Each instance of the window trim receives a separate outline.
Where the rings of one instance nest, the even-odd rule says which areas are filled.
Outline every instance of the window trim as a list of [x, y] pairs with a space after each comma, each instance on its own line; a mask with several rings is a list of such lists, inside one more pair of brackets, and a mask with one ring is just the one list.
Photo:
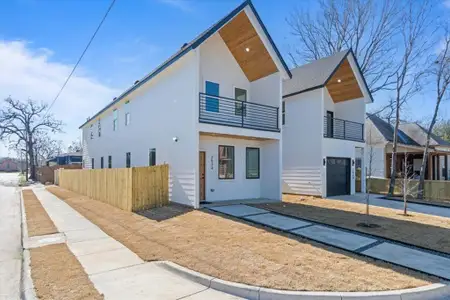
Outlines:
[[[234, 85], [233, 96], [234, 94], [234, 99], [238, 101], [235, 102], [234, 115], [237, 116], [244, 117], [244, 119], [247, 115], [246, 112], [246, 108], [247, 104], [243, 102], [248, 102], [249, 96], [249, 91], [246, 89], [235, 86]], [[245, 101], [240, 100], [236, 98], [236, 90], [240, 90], [245, 91]]]
[[[261, 174], [260, 167], [261, 169], [260, 160], [260, 148], [256, 147], [246, 147], [246, 168], [245, 166], [246, 179], [260, 179], [260, 172]], [[248, 161], [249, 163], [248, 156], [248, 150], [257, 150], [258, 156], [258, 176], [256, 177], [249, 177], [248, 172]]]
[[[236, 174], [235, 165], [235, 146], [227, 145], [218, 145], [218, 179], [221, 180], [231, 180], [235, 179], [235, 172]], [[229, 147], [233, 149], [233, 156], [232, 160], [233, 164], [233, 177], [229, 178], [220, 178], [220, 147]]]

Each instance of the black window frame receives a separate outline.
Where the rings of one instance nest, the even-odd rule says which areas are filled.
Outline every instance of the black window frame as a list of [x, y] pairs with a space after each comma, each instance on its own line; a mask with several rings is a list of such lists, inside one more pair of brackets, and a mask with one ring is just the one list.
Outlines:
[[104, 167], [104, 159], [103, 155], [100, 159], [100, 168], [103, 169]]
[[[254, 147], [246, 147], [246, 179], [260, 179], [260, 148]], [[249, 150], [257, 150], [258, 156], [258, 173], [257, 177], [249, 177], [248, 171], [249, 161], [248, 157], [249, 155]]]
[[112, 157], [110, 154], [108, 157], [108, 168], [111, 169], [112, 167]]
[[282, 101], [282, 125], [285, 125], [286, 121], [286, 114], [285, 101]]
[[[225, 145], [218, 145], [218, 179], [221, 180], [231, 180], [235, 179], [235, 172], [236, 174], [235, 165], [235, 146]], [[220, 149], [221, 147], [225, 147], [233, 149], [232, 150], [233, 156], [231, 160], [233, 165], [233, 172], [232, 177], [221, 178], [220, 175], [220, 165], [221, 160], [220, 155]]]
[[98, 137], [101, 137], [101, 121], [99, 118], [97, 126], [98, 132]]
[[131, 166], [131, 152], [126, 152], [126, 168], [130, 168]]
[[149, 166], [155, 166], [156, 164], [156, 148], [150, 148], [149, 151]]
[[91, 169], [94, 169], [95, 163], [95, 162], [94, 158], [91, 158]]
[[334, 112], [332, 111], [328, 111], [328, 109], [326, 113], [327, 119], [327, 124], [326, 129], [327, 133], [327, 137], [332, 138], [334, 137]]

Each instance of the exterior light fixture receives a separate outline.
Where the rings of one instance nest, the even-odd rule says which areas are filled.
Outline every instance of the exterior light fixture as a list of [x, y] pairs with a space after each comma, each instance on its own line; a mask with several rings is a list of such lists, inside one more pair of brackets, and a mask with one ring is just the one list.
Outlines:
[[340, 79], [338, 79], [337, 82], [340, 83], [343, 81]]
[[245, 51], [248, 52], [250, 51], [250, 48], [246, 47], [248, 48], [245, 48]]
[[176, 142], [178, 142], [178, 138], [176, 135], [174, 138], [173, 136], [173, 141]]

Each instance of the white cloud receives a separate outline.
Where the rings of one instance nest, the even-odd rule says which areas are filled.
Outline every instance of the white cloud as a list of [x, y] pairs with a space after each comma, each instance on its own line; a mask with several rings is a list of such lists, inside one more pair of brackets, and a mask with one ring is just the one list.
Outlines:
[[[32, 44], [24, 41], [0, 41], [0, 106], [4, 98], [10, 96], [15, 99], [25, 100], [29, 98], [47, 103], [51, 103], [72, 69], [72, 65], [51, 61], [53, 53], [50, 49], [32, 49]], [[93, 77], [86, 74], [85, 70], [79, 67], [52, 108], [51, 113], [66, 124], [64, 128], [65, 134], [60, 134], [55, 138], [62, 139], [66, 145], [80, 136], [79, 126], [85, 121], [88, 116], [94, 114], [120, 93], [122, 89], [115, 89], [101, 83]], [[9, 155], [5, 147], [0, 145], [0, 156]]]
[[193, 10], [193, 8], [190, 1], [184, 0], [159, 0], [159, 2], [166, 4], [181, 10], [187, 12], [192, 12]]

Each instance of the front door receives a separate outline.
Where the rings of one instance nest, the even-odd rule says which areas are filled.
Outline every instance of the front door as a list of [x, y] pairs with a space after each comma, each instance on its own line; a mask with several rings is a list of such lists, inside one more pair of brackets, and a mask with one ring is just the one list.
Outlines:
[[200, 151], [199, 154], [199, 160], [200, 178], [200, 201], [204, 201], [205, 199], [205, 153], [204, 151]]

